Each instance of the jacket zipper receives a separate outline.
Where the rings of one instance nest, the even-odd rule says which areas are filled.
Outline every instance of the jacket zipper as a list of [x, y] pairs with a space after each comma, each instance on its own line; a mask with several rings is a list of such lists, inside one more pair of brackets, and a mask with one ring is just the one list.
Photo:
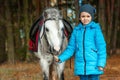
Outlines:
[[86, 65], [85, 52], [85, 37], [86, 27], [85, 27], [83, 35], [83, 56], [85, 65], [84, 66], [84, 75], [86, 75]]

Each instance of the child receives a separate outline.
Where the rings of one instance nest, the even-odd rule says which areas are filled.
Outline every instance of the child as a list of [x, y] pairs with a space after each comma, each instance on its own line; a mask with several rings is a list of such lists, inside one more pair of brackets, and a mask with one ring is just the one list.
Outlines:
[[86, 5], [81, 6], [80, 11], [80, 15], [79, 17], [81, 22], [75, 27], [71, 35], [71, 37], [69, 41], [68, 45], [64, 51], [64, 52], [59, 55], [60, 56], [54, 56], [56, 61], [59, 62], [63, 62], [67, 60], [73, 56], [73, 55], [75, 56], [74, 67], [74, 73], [76, 76], [80, 76], [80, 80], [99, 80], [100, 74], [103, 74], [103, 71], [106, 64], [106, 43], [99, 24], [93, 21], [95, 12], [95, 8], [89, 4], [84, 4]]

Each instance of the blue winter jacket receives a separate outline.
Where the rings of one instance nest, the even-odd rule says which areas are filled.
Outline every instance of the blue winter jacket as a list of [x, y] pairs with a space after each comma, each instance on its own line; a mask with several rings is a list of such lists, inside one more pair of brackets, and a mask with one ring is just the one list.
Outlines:
[[69, 41], [68, 45], [62, 54], [57, 57], [59, 58], [61, 62], [63, 62], [67, 60], [74, 55], [75, 59], [74, 57], [74, 74], [77, 75], [86, 75], [103, 74], [103, 71], [100, 71], [98, 68], [98, 66], [100, 66], [104, 68], [106, 64], [106, 43], [103, 36], [101, 29], [99, 24], [92, 21], [88, 24], [84, 26], [80, 23], [79, 25], [75, 27], [71, 35], [71, 37]]

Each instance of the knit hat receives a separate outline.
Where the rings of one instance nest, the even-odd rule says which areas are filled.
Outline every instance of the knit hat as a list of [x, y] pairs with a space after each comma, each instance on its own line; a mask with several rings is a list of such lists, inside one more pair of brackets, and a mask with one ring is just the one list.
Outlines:
[[92, 17], [92, 21], [94, 18], [94, 14], [96, 13], [96, 9], [92, 6], [89, 4], [84, 4], [84, 5], [80, 7], [80, 14], [82, 12], [86, 12], [90, 14]]

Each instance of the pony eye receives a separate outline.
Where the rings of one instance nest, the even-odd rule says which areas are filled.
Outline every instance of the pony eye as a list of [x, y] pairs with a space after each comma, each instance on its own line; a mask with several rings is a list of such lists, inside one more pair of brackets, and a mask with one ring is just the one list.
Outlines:
[[61, 28], [61, 31], [64, 32], [64, 28]]
[[64, 29], [65, 28], [61, 28], [60, 30], [59, 28], [59, 32], [63, 31]]
[[44, 29], [48, 32], [50, 30], [47, 28]]
[[62, 32], [64, 29], [65, 28], [61, 28]]

